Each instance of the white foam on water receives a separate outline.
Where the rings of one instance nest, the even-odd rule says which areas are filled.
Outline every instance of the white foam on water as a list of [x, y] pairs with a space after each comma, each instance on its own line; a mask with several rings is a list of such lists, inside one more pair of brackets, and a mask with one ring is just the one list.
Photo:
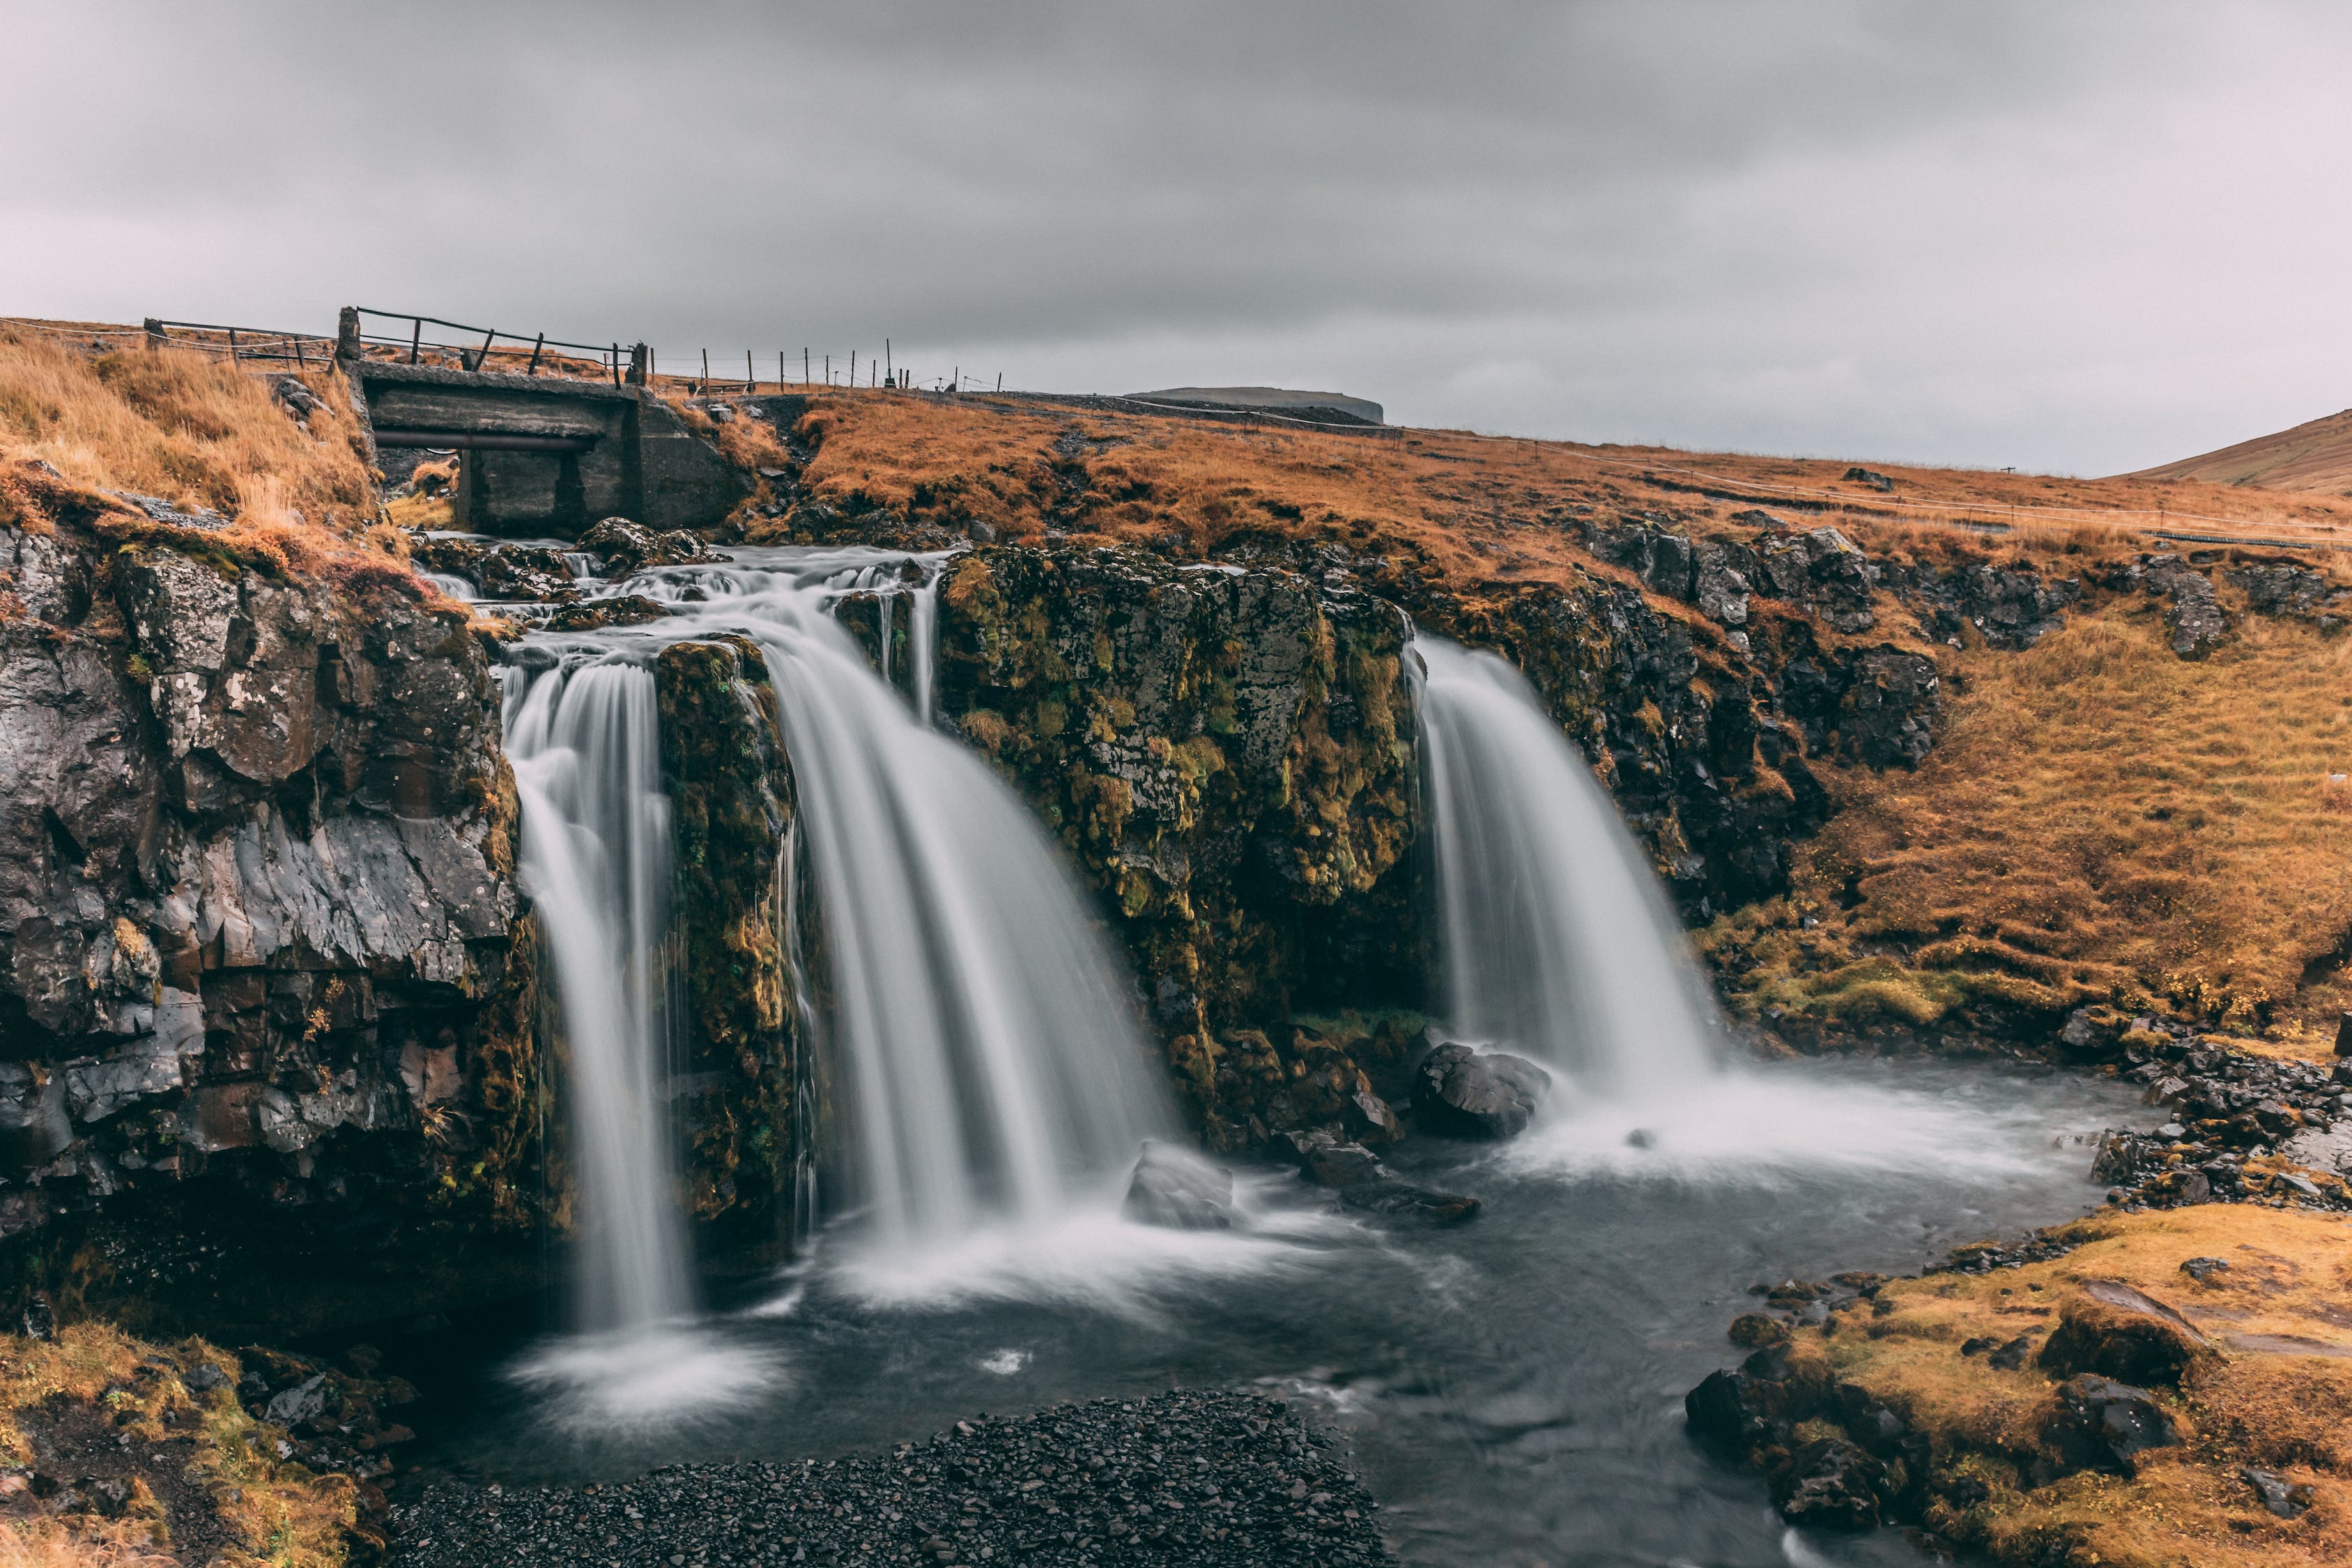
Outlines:
[[1997, 1184], [2032, 1174], [2087, 1169], [2087, 1157], [2071, 1134], [2097, 1131], [2091, 1122], [2061, 1124], [2016, 1093], [1976, 1092], [1959, 1074], [1911, 1075], [1809, 1064], [1804, 1071], [1744, 1067], [1706, 1076], [1668, 1095], [1631, 1099], [1585, 1095], [1573, 1079], [1563, 1079], [1529, 1130], [1489, 1157], [1494, 1168], [1518, 1173], [1708, 1183], [1732, 1180], [1769, 1183], [1807, 1173], [1849, 1172], [1865, 1175], [1935, 1172]]
[[789, 1385], [786, 1365], [774, 1352], [738, 1342], [705, 1326], [679, 1321], [641, 1328], [571, 1336], [547, 1344], [520, 1359], [505, 1373], [509, 1381], [543, 1397], [542, 1419], [575, 1436], [636, 1435], [710, 1422], [762, 1402]]

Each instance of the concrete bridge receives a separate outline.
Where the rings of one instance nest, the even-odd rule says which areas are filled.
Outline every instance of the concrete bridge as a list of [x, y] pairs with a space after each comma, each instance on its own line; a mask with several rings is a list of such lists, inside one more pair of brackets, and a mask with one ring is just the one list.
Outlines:
[[[460, 370], [362, 357], [353, 312], [347, 312], [337, 354], [377, 447], [455, 449], [460, 456], [455, 521], [468, 531], [515, 536], [574, 536], [601, 519], [621, 515], [663, 530], [716, 525], [750, 490], [749, 481], [659, 397], [641, 384]], [[632, 370], [629, 383], [642, 382], [642, 370]]]

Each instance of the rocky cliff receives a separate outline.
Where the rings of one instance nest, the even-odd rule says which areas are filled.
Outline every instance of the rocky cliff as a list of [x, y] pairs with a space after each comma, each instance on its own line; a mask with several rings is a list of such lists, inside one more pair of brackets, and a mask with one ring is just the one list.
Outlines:
[[343, 567], [331, 580], [295, 574], [236, 535], [150, 519], [33, 472], [22, 477], [0, 543], [0, 1232], [25, 1232], [124, 1192], [283, 1227], [289, 1219], [376, 1236], [404, 1223], [522, 1227], [536, 1215], [541, 1088], [533, 1042], [535, 973], [512, 873], [517, 807], [500, 751], [491, 662], [459, 609], [428, 602], [404, 571]]

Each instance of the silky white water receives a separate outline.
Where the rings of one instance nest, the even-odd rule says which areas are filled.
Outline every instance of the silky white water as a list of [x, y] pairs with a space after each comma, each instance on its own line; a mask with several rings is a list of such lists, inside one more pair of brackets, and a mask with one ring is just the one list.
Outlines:
[[591, 1331], [640, 1330], [690, 1310], [691, 1296], [663, 1094], [669, 1057], [668, 937], [672, 879], [669, 808], [661, 786], [655, 686], [650, 671], [620, 662], [551, 670], [530, 688], [507, 724], [506, 744], [522, 807], [521, 881], [531, 898], [556, 982], [571, 1074], [582, 1215], [581, 1321]]
[[965, 1241], [979, 1225], [1036, 1223], [1091, 1199], [1131, 1161], [1141, 1140], [1173, 1125], [1114, 959], [1087, 919], [1079, 892], [1027, 808], [984, 763], [886, 687], [828, 606], [845, 593], [880, 593], [887, 648], [890, 596], [909, 597], [911, 681], [920, 710], [929, 708], [938, 559], [851, 551], [749, 552], [730, 569], [687, 568], [647, 574], [631, 585], [678, 612], [657, 628], [663, 640], [737, 629], [752, 637], [767, 657], [799, 805], [797, 829], [820, 910], [832, 1052], [842, 1098], [844, 1201], [863, 1210], [865, 1234], [877, 1251], [900, 1257]]
[[[669, 928], [667, 853], [650, 660], [666, 643], [728, 632], [753, 637], [769, 664], [797, 807], [785, 879], [811, 879], [838, 1142], [827, 1207], [855, 1211], [858, 1243], [902, 1268], [928, 1255], [959, 1256], [982, 1230], [1031, 1228], [1103, 1204], [1146, 1136], [1168, 1133], [1174, 1121], [1131, 1012], [1129, 984], [1087, 917], [1080, 892], [1027, 809], [982, 760], [929, 724], [940, 557], [855, 550], [744, 552], [735, 565], [651, 571], [626, 587], [670, 605], [673, 616], [650, 626], [529, 639], [553, 665], [514, 703], [509, 746], [525, 783], [526, 865], [549, 934], [575, 1068], [593, 1324], [643, 1323], [686, 1307], [674, 1183], [657, 1102], [667, 1051], [656, 983]], [[877, 674], [835, 612], [847, 595], [877, 595], [883, 650], [904, 603], [912, 706]], [[780, 912], [800, 963], [795, 900]]]
[[1496, 656], [1423, 636], [1412, 643], [1443, 952], [1442, 1005], [1452, 1033], [1463, 1041], [1524, 1053], [1567, 1073], [1580, 1090], [1624, 1100], [1662, 1100], [1703, 1079], [1715, 1060], [1716, 1013], [1657, 879], [1593, 773], [1517, 669]]

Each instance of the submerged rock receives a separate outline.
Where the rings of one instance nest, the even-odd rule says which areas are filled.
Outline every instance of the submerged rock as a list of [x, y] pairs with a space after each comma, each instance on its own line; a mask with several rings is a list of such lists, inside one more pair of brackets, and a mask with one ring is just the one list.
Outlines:
[[1147, 1140], [1133, 1172], [1123, 1205], [1128, 1217], [1145, 1224], [1186, 1230], [1231, 1228], [1235, 1223], [1231, 1173], [1179, 1146], [1158, 1140]]
[[1415, 1087], [1415, 1105], [1437, 1130], [1463, 1136], [1500, 1139], [1515, 1136], [1525, 1129], [1551, 1089], [1551, 1076], [1537, 1064], [1517, 1056], [1497, 1052], [1479, 1053], [1462, 1044], [1440, 1045], [1420, 1066]]
[[1295, 1153], [1305, 1175], [1317, 1184], [1335, 1190], [1345, 1206], [1393, 1217], [1443, 1224], [1459, 1223], [1475, 1216], [1481, 1205], [1477, 1198], [1423, 1188], [1396, 1176], [1367, 1147], [1343, 1139], [1334, 1129], [1324, 1128], [1286, 1134], [1283, 1140]]

